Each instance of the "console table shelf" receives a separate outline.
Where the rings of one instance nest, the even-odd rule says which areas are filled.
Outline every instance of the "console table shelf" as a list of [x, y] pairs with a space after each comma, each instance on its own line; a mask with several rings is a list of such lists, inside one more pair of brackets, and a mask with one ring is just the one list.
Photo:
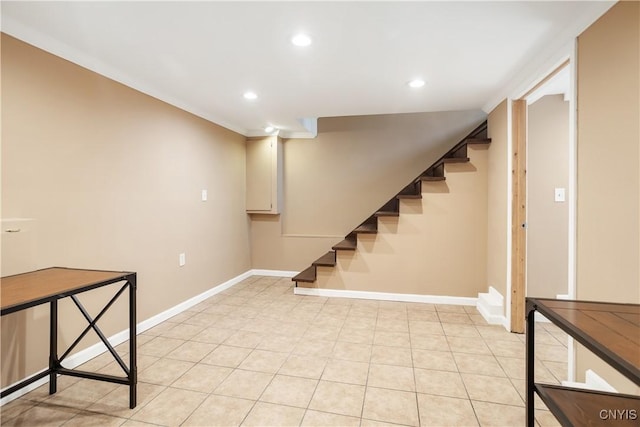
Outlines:
[[527, 374], [527, 426], [534, 426], [534, 393], [538, 394], [553, 414], [563, 426], [580, 426], [601, 425], [607, 421], [614, 421], [616, 425], [638, 425], [640, 418], [640, 396], [612, 393], [535, 383], [534, 378], [535, 332], [535, 311], [541, 312], [545, 317], [634, 383], [640, 386], [640, 305], [546, 299], [538, 298], [526, 298], [527, 326], [526, 366]]

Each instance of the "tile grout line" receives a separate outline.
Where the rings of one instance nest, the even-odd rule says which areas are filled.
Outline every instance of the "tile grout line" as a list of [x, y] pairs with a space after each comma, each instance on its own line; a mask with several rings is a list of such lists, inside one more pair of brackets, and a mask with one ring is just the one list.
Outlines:
[[[413, 355], [413, 343], [411, 331], [411, 324], [409, 320], [409, 316], [407, 312], [407, 326], [409, 330], [409, 347], [411, 358], [411, 365], [413, 377], [414, 385], [414, 391], [416, 408], [416, 412], [418, 416], [418, 425], [422, 424], [421, 414], [419, 400], [417, 383], [416, 374], [416, 368]], [[437, 317], [437, 311], [436, 314]]]
[[[469, 404], [471, 407], [478, 426], [482, 426], [479, 418], [477, 412], [470, 395], [468, 389], [461, 372], [458, 363], [453, 355], [452, 351], [452, 357], [458, 373], [468, 399]], [[474, 325], [474, 329], [480, 336], [480, 333]], [[447, 341], [448, 344], [448, 338]]]
[[[233, 371], [232, 369], [219, 383], [211, 392], [206, 393], [207, 396], [198, 404], [184, 420], [181, 424], [182, 425], [193, 415], [214, 392], [231, 374]], [[219, 343], [215, 348], [211, 350], [208, 354], [202, 357], [200, 361], [195, 363], [194, 368], [198, 364], [203, 362], [201, 361], [221, 345]], [[188, 370], [181, 376], [172, 383], [173, 384], [189, 372], [193, 367]], [[210, 366], [215, 366], [214, 364]]]
[[369, 355], [369, 359], [367, 373], [367, 378], [364, 387], [364, 391], [361, 409], [360, 414], [360, 421], [359, 425], [362, 426], [363, 421], [364, 417], [364, 410], [366, 399], [368, 387], [369, 380], [369, 376], [371, 371], [371, 362], [373, 354], [373, 349], [375, 341], [375, 334], [377, 329], [377, 325], [379, 316], [379, 304], [377, 305], [376, 313], [375, 322], [373, 326], [373, 336], [371, 344], [371, 350]]
[[[351, 318], [371, 318], [375, 319], [372, 325], [362, 329], [373, 333], [369, 340], [362, 341], [363, 336], [347, 334], [347, 331], [359, 331], [359, 328], [348, 328], [347, 320], [351, 314], [356, 312], [358, 307], [355, 303], [349, 304], [346, 310], [335, 308], [344, 304], [327, 304], [329, 299], [318, 300], [319, 304], [314, 303], [306, 309], [316, 310], [311, 321], [305, 316], [298, 317], [298, 313], [289, 319], [286, 314], [296, 309], [304, 309], [306, 299], [289, 298], [287, 292], [291, 292], [292, 286], [282, 290], [278, 279], [267, 285], [261, 283], [259, 287], [260, 291], [254, 294], [250, 294], [251, 284], [261, 279], [256, 279], [232, 293], [222, 293], [205, 300], [214, 302], [204, 306], [201, 311], [191, 310], [191, 315], [179, 317], [179, 315], [167, 320], [167, 324], [173, 323], [172, 327], [159, 328], [160, 333], [156, 335], [145, 334], [150, 338], [139, 346], [144, 346], [155, 340], [160, 344], [162, 339], [182, 341], [179, 345], [160, 357], [155, 356], [153, 351], [149, 351], [148, 357], [157, 358], [148, 365], [145, 370], [150, 368], [162, 360], [169, 362], [183, 362], [193, 364], [188, 369], [177, 376], [168, 386], [161, 384], [155, 384], [160, 390], [147, 402], [137, 408], [135, 413], [127, 414], [129, 416], [115, 415], [108, 411], [100, 413], [107, 416], [125, 420], [134, 421], [138, 413], [153, 402], [157, 402], [158, 397], [168, 390], [175, 390], [192, 392], [204, 395], [203, 399], [192, 409], [188, 410], [182, 423], [183, 424], [200, 409], [210, 396], [236, 397], [216, 393], [217, 389], [235, 372], [243, 371], [248, 372], [262, 372], [239, 367], [246, 359], [260, 351], [282, 355], [283, 361], [259, 394], [243, 417], [241, 423], [246, 421], [263, 397], [278, 375], [309, 379], [309, 377], [280, 373], [283, 367], [292, 356], [305, 357], [294, 353], [311, 328], [310, 324], [317, 324], [318, 320], [326, 318], [327, 322], [320, 327], [319, 336], [332, 330], [330, 342], [328, 357], [320, 357], [326, 361], [317, 378], [310, 378], [316, 381], [306, 406], [296, 406], [289, 403], [280, 403], [264, 402], [272, 405], [303, 410], [299, 424], [303, 423], [308, 412], [313, 410], [310, 407], [321, 381], [333, 382], [339, 384], [351, 384], [338, 379], [331, 381], [322, 379], [327, 371], [329, 361], [336, 361], [336, 367], [345, 361], [351, 361], [352, 351], [354, 356], [361, 350], [360, 345], [365, 344], [370, 348], [362, 401], [359, 424], [364, 425], [367, 420], [364, 416], [367, 393], [373, 383], [371, 382], [373, 356], [377, 332], [381, 332], [382, 341], [377, 345], [383, 348], [396, 349], [405, 348], [400, 341], [395, 341], [397, 335], [399, 339], [403, 332], [396, 330], [403, 323], [408, 331], [408, 348], [411, 360], [414, 399], [419, 426], [421, 421], [419, 394], [417, 384], [416, 368], [414, 354], [415, 347], [419, 335], [412, 335], [412, 331], [409, 313], [409, 304], [402, 304], [403, 321], [397, 324], [397, 319], [401, 318], [400, 312], [390, 305], [381, 307], [379, 302], [375, 306], [375, 317], [368, 317], [373, 311], [373, 306], [365, 305], [366, 309]], [[454, 311], [447, 311], [448, 307], [442, 307], [440, 311], [434, 306], [433, 311], [441, 330], [447, 349], [443, 350], [452, 357], [457, 374], [462, 378], [459, 363], [454, 356], [451, 344], [453, 338], [459, 336], [464, 337], [465, 333], [464, 327], [457, 329], [451, 326], [451, 332], [455, 335], [449, 335], [444, 329], [440, 313], [451, 313], [450, 317], [444, 316], [447, 324], [456, 325], [470, 325], [465, 321], [468, 317], [474, 330], [480, 337], [478, 344], [482, 342], [488, 349], [488, 354], [497, 364], [511, 386], [516, 392], [522, 402], [524, 398], [516, 385], [516, 379], [509, 376], [505, 367], [497, 357], [519, 360], [523, 357], [511, 356], [500, 356], [495, 352], [510, 354], [514, 352], [518, 345], [522, 345], [521, 336], [516, 340], [508, 340], [504, 337], [495, 335], [491, 330], [481, 328], [488, 325], [476, 323], [469, 312], [464, 311], [465, 319], [456, 316], [461, 313]], [[221, 379], [211, 392], [203, 392], [198, 390], [173, 386], [184, 377], [198, 365], [229, 369], [228, 373]], [[260, 335], [260, 341], [255, 346], [245, 347], [238, 341], [231, 344], [223, 344], [229, 337], [225, 338], [222, 343], [214, 343], [194, 339], [203, 331], [217, 326], [218, 322], [227, 322], [221, 328], [233, 331], [232, 335], [242, 332]], [[223, 346], [244, 349], [248, 351], [234, 367], [207, 363], [202, 361]], [[186, 353], [178, 358], [168, 356], [188, 343], [212, 345], [211, 350], [196, 361], [189, 359]], [[192, 329], [201, 328], [200, 332], [189, 338], [167, 336], [163, 335], [176, 328], [181, 328], [189, 324], [191, 328], [183, 328], [189, 336]], [[285, 325], [297, 325], [290, 330], [294, 339], [292, 348], [289, 341], [277, 342], [278, 338], [288, 336], [272, 329], [286, 326]], [[94, 404], [98, 403], [117, 390], [113, 390], [100, 397], [86, 408], [82, 408], [63, 423], [72, 424], [71, 420], [78, 419]], [[490, 401], [491, 397], [483, 395], [477, 402], [514, 408], [521, 408], [521, 405], [506, 404]], [[203, 320], [199, 318], [195, 324], [190, 319], [200, 314], [215, 316], [211, 324], [205, 325], [199, 323]], [[477, 423], [480, 424], [480, 419], [470, 395], [466, 383], [462, 380], [462, 384], [473, 411]], [[459, 353], [468, 355], [483, 354], [484, 350], [478, 353], [472, 351], [463, 346], [463, 340], [455, 341], [460, 349]], [[488, 343], [496, 340], [513, 343], [513, 346], [502, 347], [491, 348]], [[405, 386], [398, 388], [387, 388], [387, 383], [381, 383], [375, 387], [385, 390], [402, 392]], [[395, 356], [383, 363], [384, 366], [399, 367], [395, 358], [401, 355], [396, 353]], [[339, 342], [345, 345], [342, 349], [344, 358], [336, 359], [334, 357]], [[256, 324], [260, 322], [261, 317], [274, 322], [265, 329]], [[346, 416], [332, 411], [335, 407], [331, 406], [330, 410], [317, 410], [319, 412], [336, 416]], [[557, 376], [545, 365], [545, 361], [536, 357], [536, 362], [541, 363], [557, 381]], [[219, 311], [208, 312], [215, 305], [234, 307], [229, 309], [223, 308]], [[260, 300], [264, 299], [264, 303], [249, 305], [242, 300]], [[562, 347], [555, 343], [558, 339], [549, 331], [545, 331], [555, 340], [554, 344], [547, 344], [556, 347]], [[45, 402], [47, 400], [40, 401], [27, 400], [35, 407]], [[481, 331], [491, 332], [488, 338], [484, 336]], [[424, 393], [425, 395], [444, 396], [432, 393]], [[489, 379], [497, 376], [485, 374]], [[265, 342], [266, 348], [258, 348]], [[107, 363], [100, 370], [106, 368], [111, 363]], [[270, 311], [275, 309], [272, 316], [268, 315]], [[378, 330], [379, 326], [384, 326], [384, 330]], [[555, 353], [549, 353], [551, 357], [555, 358]], [[272, 343], [267, 342], [272, 339], [277, 340]], [[440, 351], [444, 349], [439, 347], [434, 349]], [[28, 412], [31, 408], [27, 408], [24, 413]], [[385, 320], [384, 324], [380, 324], [381, 320]], [[287, 351], [277, 351], [283, 348]], [[395, 419], [395, 413], [390, 419]], [[492, 341], [491, 336], [497, 337]], [[174, 322], [180, 318], [181, 322]], [[392, 341], [396, 345], [389, 345]], [[68, 385], [74, 387], [75, 383]], [[391, 424], [402, 425], [395, 422]], [[199, 385], [194, 384], [194, 389]], [[429, 347], [433, 347], [434, 341]], [[352, 344], [355, 348], [349, 348]], [[317, 358], [317, 356], [305, 356]], [[176, 368], [175, 372], [180, 372]], [[469, 373], [475, 375], [485, 375]]]
[[[270, 386], [277, 375], [277, 373], [281, 367], [281, 365], [273, 375], [268, 384], [264, 388], [260, 394], [256, 399], [253, 404], [251, 408], [245, 415], [239, 425], [242, 425], [253, 411], [262, 396], [269, 386]], [[243, 361], [247, 359], [256, 349], [259, 344], [243, 359]], [[238, 366], [233, 370], [243, 370], [239, 367], [242, 363], [241, 361]], [[299, 301], [296, 305], [299, 305]], [[254, 372], [253, 370], [248, 372]]]
[[[316, 393], [322, 377], [326, 368], [326, 362], [325, 365], [320, 373], [315, 386], [308, 403], [307, 404], [302, 418], [300, 421], [299, 426], [303, 423], [307, 413], [310, 409], [309, 407]], [[312, 321], [315, 322], [316, 320], [320, 315], [321, 309], [314, 317]], [[322, 305], [323, 307], [327, 304], [325, 300]]]

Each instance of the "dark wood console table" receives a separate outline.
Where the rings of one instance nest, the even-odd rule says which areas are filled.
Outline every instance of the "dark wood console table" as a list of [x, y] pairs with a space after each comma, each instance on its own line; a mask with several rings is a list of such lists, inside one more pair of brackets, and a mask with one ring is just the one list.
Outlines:
[[563, 426], [628, 425], [638, 426], [640, 422], [640, 396], [596, 391], [536, 383], [534, 377], [535, 325], [534, 312], [539, 312], [573, 338], [638, 386], [640, 386], [640, 305], [533, 298], [526, 298], [527, 323], [526, 358], [527, 393], [526, 398], [527, 426], [534, 426], [534, 393], [537, 393], [545, 404]]
[[[136, 273], [62, 268], [55, 267], [6, 277], [0, 278], [0, 315], [2, 316], [42, 304], [50, 303], [50, 334], [49, 365], [48, 369], [2, 391], [0, 397], [4, 397], [42, 378], [49, 376], [49, 394], [55, 394], [57, 389], [57, 375], [67, 375], [96, 380], [128, 385], [130, 393], [130, 408], [135, 408], [136, 402], [137, 369], [136, 360]], [[61, 363], [92, 328], [124, 371], [125, 377], [115, 376], [64, 368]], [[98, 321], [127, 289], [129, 294], [129, 367], [124, 363], [97, 325]], [[84, 330], [62, 355], [58, 357], [58, 300], [67, 297], [71, 298], [89, 324]], [[104, 307], [95, 318], [91, 317], [77, 298], [77, 294], [119, 282], [125, 282], [119, 290]]]

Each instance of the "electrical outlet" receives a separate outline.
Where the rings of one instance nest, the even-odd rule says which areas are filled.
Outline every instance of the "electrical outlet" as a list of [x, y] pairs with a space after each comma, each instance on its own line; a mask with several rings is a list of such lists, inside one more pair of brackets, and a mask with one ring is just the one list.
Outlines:
[[179, 266], [181, 267], [185, 265], [186, 263], [186, 254], [184, 253], [180, 253], [179, 256]]

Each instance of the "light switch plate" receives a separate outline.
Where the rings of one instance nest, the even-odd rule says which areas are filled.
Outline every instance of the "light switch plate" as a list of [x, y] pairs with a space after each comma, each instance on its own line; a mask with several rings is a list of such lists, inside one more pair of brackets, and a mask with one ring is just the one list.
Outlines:
[[181, 267], [185, 265], [186, 263], [186, 254], [184, 253], [180, 253], [179, 256], [179, 266]]
[[565, 202], [565, 188], [555, 188], [554, 197], [554, 201], [557, 202]]
[[207, 201], [208, 195], [206, 188], [205, 190], [204, 188], [201, 192], [201, 200], [203, 201]]

